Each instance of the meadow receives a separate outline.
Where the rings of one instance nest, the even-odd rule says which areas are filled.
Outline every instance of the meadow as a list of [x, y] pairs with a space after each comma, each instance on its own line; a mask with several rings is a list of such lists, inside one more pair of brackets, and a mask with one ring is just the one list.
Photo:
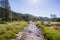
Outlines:
[[60, 40], [60, 27], [57, 23], [57, 25], [53, 25], [49, 26], [48, 24], [46, 25], [42, 23], [44, 22], [40, 23], [42, 22], [37, 22], [36, 24], [38, 28], [42, 30], [43, 34], [47, 40]]
[[[4, 24], [0, 24], [0, 40], [9, 40], [16, 37], [15, 34], [17, 34], [22, 31], [23, 31], [23, 30], [28, 24], [28, 22], [24, 21], [18, 21], [16, 22], [9, 22], [11, 23], [8, 22]], [[58, 25], [49, 25], [51, 26], [47, 25], [50, 23], [48, 21], [46, 26], [46, 23], [39, 21], [37, 22], [35, 22], [37, 27], [41, 30], [42, 30], [44, 37], [48, 40], [60, 40], [60, 25], [56, 24]]]
[[13, 38], [15, 38], [15, 34], [16, 34], [23, 30], [28, 24], [27, 22], [23, 21], [19, 21], [15, 22], [9, 22], [11, 23], [8, 22], [4, 24], [0, 24], [0, 40], [9, 40]]

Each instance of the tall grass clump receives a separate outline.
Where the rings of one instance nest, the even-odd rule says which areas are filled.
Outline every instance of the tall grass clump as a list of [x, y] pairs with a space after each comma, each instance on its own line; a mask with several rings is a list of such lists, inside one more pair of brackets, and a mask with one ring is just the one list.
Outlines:
[[10, 39], [15, 37], [15, 33], [16, 34], [21, 31], [26, 27], [28, 23], [24, 21], [20, 21], [16, 22], [8, 23], [4, 24], [0, 24], [0, 40], [10, 40]]
[[47, 40], [60, 40], [60, 26], [55, 26], [57, 25], [54, 26], [50, 25], [52, 26], [47, 26], [43, 25], [39, 22], [38, 24], [36, 21], [36, 25], [40, 30], [41, 28], [44, 35]]
[[60, 40], [60, 32], [49, 27], [45, 27], [43, 30], [44, 33], [48, 40]]

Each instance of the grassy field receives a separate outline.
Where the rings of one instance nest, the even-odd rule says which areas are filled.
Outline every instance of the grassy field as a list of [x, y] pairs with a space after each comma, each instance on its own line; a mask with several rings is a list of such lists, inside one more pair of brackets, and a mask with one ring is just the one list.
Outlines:
[[8, 23], [4, 24], [0, 24], [0, 40], [10, 40], [10, 39], [15, 37], [15, 33], [16, 34], [24, 29], [28, 24], [27, 22], [23, 21], [17, 21], [19, 22]]
[[49, 26], [41, 25], [41, 23], [37, 23], [38, 28], [42, 29], [43, 32], [45, 37], [48, 39], [46, 40], [60, 40], [60, 26]]
[[[44, 27], [43, 31], [45, 35], [48, 39], [49, 40], [60, 40], [60, 30], [56, 29], [53, 27]], [[57, 26], [56, 25], [56, 27], [57, 27]]]

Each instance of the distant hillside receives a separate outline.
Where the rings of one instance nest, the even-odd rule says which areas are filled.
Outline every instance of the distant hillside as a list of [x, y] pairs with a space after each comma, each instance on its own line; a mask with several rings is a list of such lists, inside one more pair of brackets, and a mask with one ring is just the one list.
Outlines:
[[28, 14], [25, 14], [13, 12], [12, 11], [14, 19], [17, 20], [26, 20], [24, 21], [31, 20], [38, 20], [38, 18], [32, 15]]
[[[24, 21], [33, 20], [49, 20], [49, 18], [47, 17], [37, 17], [30, 14], [25, 14], [19, 13], [12, 11], [12, 20], [26, 20]], [[4, 10], [6, 9], [0, 8], [0, 20], [3, 20], [5, 17], [5, 11]]]
[[[26, 20], [24, 21], [31, 20], [37, 20], [37, 17], [34, 16], [29, 14], [25, 14], [14, 12], [12, 10], [12, 20]], [[5, 9], [4, 9], [0, 7], [0, 20], [4, 20], [6, 16]]]
[[51, 19], [47, 17], [39, 17], [41, 16], [37, 17], [40, 19], [38, 20], [46, 20], [47, 21]]

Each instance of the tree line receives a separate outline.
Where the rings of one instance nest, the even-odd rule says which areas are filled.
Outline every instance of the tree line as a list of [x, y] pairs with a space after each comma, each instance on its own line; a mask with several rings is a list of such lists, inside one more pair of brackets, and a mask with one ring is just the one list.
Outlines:
[[28, 21], [35, 21], [33, 20], [38, 21], [42, 21], [40, 20], [49, 21], [55, 21], [60, 22], [60, 18], [56, 17], [56, 15], [55, 14], [51, 14], [51, 18], [45, 17], [38, 17], [28, 14], [24, 14], [15, 12], [11, 10], [9, 11], [8, 9], [0, 8], [0, 21], [15, 21], [19, 20]]

